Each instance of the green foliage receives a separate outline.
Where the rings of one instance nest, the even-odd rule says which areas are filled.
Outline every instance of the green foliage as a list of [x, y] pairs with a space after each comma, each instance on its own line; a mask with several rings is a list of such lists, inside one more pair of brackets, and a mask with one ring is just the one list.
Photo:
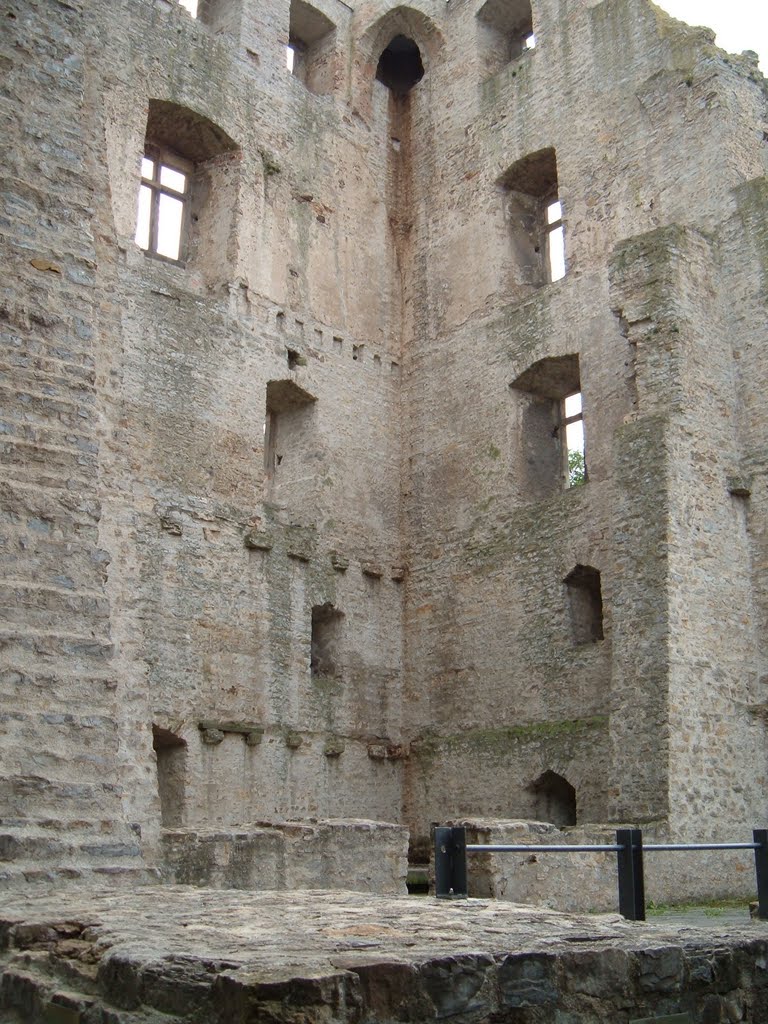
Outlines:
[[586, 481], [586, 467], [584, 453], [574, 448], [568, 452], [568, 477], [569, 487], [582, 486]]

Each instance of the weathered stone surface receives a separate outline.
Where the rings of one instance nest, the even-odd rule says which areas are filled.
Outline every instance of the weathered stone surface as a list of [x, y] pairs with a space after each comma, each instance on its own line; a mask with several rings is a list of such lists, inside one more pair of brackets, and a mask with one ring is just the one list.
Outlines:
[[[460, 1024], [507, 1019], [534, 1024], [601, 1024], [687, 1013], [695, 1020], [763, 1023], [768, 1012], [768, 925], [745, 922], [725, 930], [712, 920], [707, 928], [664, 924], [630, 924], [617, 916], [579, 917], [482, 900], [448, 903], [425, 898], [360, 896], [336, 892], [250, 893], [174, 888], [138, 889], [132, 893], [95, 892], [10, 899], [0, 912], [0, 1014], [17, 1013], [22, 1021], [49, 1020], [42, 1007], [54, 1004], [83, 1014], [92, 1007], [95, 1015], [80, 1021], [153, 1022], [173, 1020], [241, 1024], [258, 1019], [304, 1024], [452, 1020]], [[714, 982], [701, 984], [700, 965], [725, 957], [733, 967]]]
[[240, 827], [236, 829], [165, 829], [162, 834], [165, 880], [181, 884], [254, 890], [299, 888], [340, 889], [396, 894], [404, 894], [407, 870], [408, 834], [404, 827], [361, 820], [346, 819], [334, 821], [291, 822]]
[[[1, 886], [155, 878], [168, 848], [164, 825], [231, 835], [252, 822], [366, 817], [409, 828], [413, 854], [424, 861], [432, 822], [457, 818], [543, 820], [561, 826], [642, 821], [672, 839], [744, 839], [765, 820], [768, 599], [766, 283], [768, 279], [766, 88], [752, 57], [723, 54], [709, 32], [674, 22], [647, 0], [533, 0], [511, 24], [512, 3], [417, 0], [209, 0], [194, 18], [172, 0], [9, 0], [0, 43], [4, 122], [1, 194], [0, 421], [0, 750]], [[138, 198], [162, 193], [162, 180], [141, 178], [142, 157], [185, 174], [186, 206], [179, 260], [137, 240]], [[752, 889], [747, 859], [658, 860], [657, 897]], [[562, 890], [598, 906], [604, 868], [583, 860], [584, 886], [570, 884], [566, 869], [528, 860], [506, 887], [540, 900]], [[566, 486], [566, 392], [582, 395], [586, 470], [578, 486]], [[565, 276], [547, 270], [547, 208], [557, 199], [565, 236]], [[410, 39], [423, 77], [390, 78], [395, 37]], [[547, 980], [509, 978], [510, 999], [548, 999]], [[504, 867], [492, 865], [489, 888], [502, 894]], [[284, 66], [289, 42], [297, 61], [294, 75]]]

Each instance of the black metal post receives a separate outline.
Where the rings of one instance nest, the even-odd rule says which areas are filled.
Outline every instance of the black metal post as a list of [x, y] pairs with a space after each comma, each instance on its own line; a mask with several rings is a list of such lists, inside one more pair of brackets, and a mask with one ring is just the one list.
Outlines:
[[638, 829], [621, 829], [616, 831], [616, 842], [620, 848], [617, 854], [618, 868], [619, 910], [626, 919], [645, 921], [645, 901], [642, 844], [642, 832]]
[[434, 834], [435, 864], [435, 897], [447, 899], [460, 899], [467, 898], [466, 833], [465, 827], [435, 827]]
[[754, 852], [756, 872], [758, 901], [757, 915], [758, 919], [768, 919], [768, 829], [754, 829], [753, 834], [753, 839], [757, 847]]

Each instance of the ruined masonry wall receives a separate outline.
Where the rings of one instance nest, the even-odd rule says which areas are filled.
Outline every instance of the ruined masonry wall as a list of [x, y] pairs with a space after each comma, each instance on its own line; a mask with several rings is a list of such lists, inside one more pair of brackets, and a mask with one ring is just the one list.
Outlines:
[[[554, 772], [574, 787], [577, 822], [651, 821], [671, 836], [732, 838], [766, 819], [766, 563], [765, 480], [766, 92], [753, 60], [719, 52], [709, 33], [674, 22], [646, 0], [533, 0], [535, 48], [500, 66], [477, 0], [348, 3], [320, 0], [291, 27], [290, 0], [209, 0], [196, 21], [172, 0], [9, 0], [0, 47], [7, 160], [2, 182], [2, 452], [0, 811], [5, 882], [102, 871], [119, 878], [150, 877], [170, 848], [183, 861], [175, 835], [232, 836], [239, 825], [288, 819], [371, 819], [408, 826], [414, 856], [425, 853], [431, 822], [453, 818], [531, 818], [542, 811], [540, 779]], [[134, 244], [138, 174], [149, 118], [171, 109], [163, 125], [196, 147], [223, 146], [200, 173], [185, 265], [150, 258]], [[564, 491], [531, 456], [525, 402], [510, 385], [541, 359], [579, 355], [589, 483]], [[568, 267], [564, 280], [537, 288], [505, 213], [504, 175], [528, 154], [554, 149]], [[578, 565], [600, 571], [604, 638], [575, 644], [563, 580]], [[418, 44], [426, 75], [403, 100], [374, 79], [379, 54], [398, 33]], [[331, 605], [340, 614], [334, 672], [311, 672], [311, 609]], [[290, 33], [313, 28], [330, 22], [303, 82], [284, 68]]]

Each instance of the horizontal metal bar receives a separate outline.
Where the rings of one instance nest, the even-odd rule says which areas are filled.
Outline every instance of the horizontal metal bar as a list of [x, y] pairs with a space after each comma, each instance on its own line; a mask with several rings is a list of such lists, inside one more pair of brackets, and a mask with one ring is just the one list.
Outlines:
[[753, 850], [761, 848], [760, 844], [752, 843], [714, 843], [708, 844], [643, 844], [643, 851], [665, 851], [669, 852], [680, 851], [713, 850]]
[[569, 846], [547, 845], [492, 845], [466, 844], [466, 851], [491, 852], [611, 852], [617, 852], [624, 848], [617, 845], [604, 844], [600, 845], [579, 845]]
[[[584, 852], [619, 852], [623, 847], [613, 844], [567, 846], [563, 845], [532, 845], [528, 844], [512, 845], [500, 845], [466, 844], [466, 850], [476, 852], [556, 852], [560, 853], [569, 852], [573, 853]], [[644, 852], [663, 852], [713, 850], [753, 850], [761, 848], [759, 844], [753, 843], [713, 843], [709, 844], [643, 844], [642, 848]]]

